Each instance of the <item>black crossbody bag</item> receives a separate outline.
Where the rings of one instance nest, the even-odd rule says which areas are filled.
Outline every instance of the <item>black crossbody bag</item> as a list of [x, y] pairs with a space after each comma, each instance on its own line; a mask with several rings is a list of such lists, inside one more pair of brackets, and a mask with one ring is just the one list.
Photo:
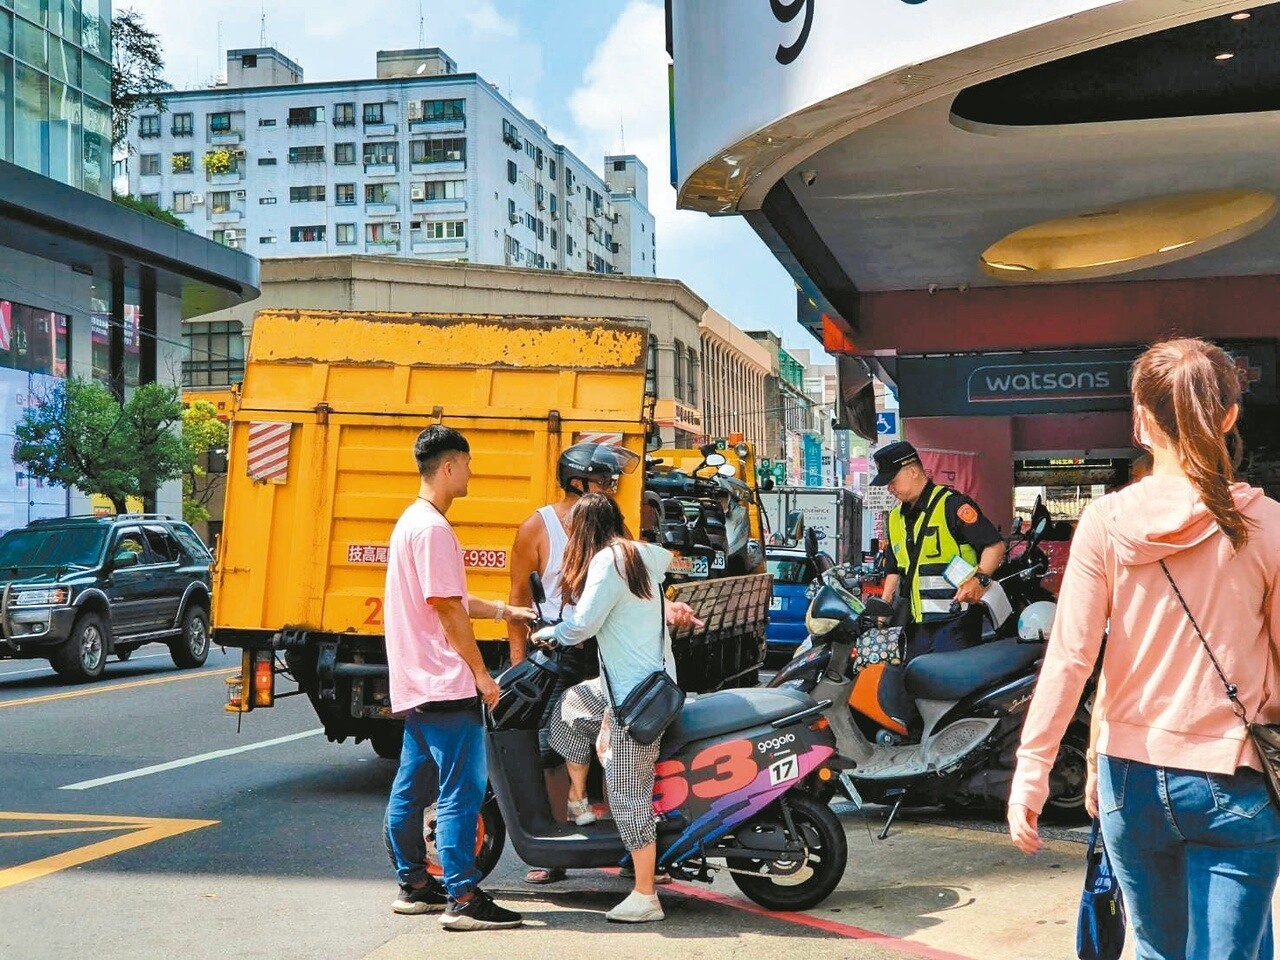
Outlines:
[[[631, 738], [641, 745], [649, 745], [658, 740], [679, 714], [685, 701], [685, 694], [664, 669], [652, 672], [634, 688], [621, 704], [616, 703], [601, 652], [600, 659], [601, 672], [616, 720]], [[665, 596], [659, 584], [660, 608], [660, 640], [665, 641]]]
[[1238, 688], [1229, 682], [1165, 563], [1162, 559], [1160, 565], [1225, 688], [1226, 694], [1238, 719], [1243, 723], [1261, 761], [1263, 774], [1272, 803], [1280, 810], [1280, 724], [1261, 724], [1250, 721], [1238, 697]]

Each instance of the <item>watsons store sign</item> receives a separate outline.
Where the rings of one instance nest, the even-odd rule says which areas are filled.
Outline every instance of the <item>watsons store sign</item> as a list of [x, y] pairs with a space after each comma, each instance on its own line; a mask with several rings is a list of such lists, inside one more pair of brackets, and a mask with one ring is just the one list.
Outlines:
[[1072, 362], [1057, 364], [996, 364], [979, 367], [970, 374], [967, 381], [967, 397], [970, 403], [998, 403], [1040, 401], [1057, 402], [1068, 400], [1096, 400], [1127, 397], [1127, 373], [1132, 357], [1120, 360], [1100, 360], [1092, 362]]

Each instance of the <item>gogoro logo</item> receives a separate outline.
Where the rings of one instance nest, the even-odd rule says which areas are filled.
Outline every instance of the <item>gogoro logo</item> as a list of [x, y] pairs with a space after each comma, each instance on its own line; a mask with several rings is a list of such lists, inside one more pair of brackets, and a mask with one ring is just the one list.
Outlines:
[[794, 743], [796, 740], [795, 734], [788, 734], [767, 740], [757, 742], [757, 750], [761, 753], [765, 753], [770, 752], [788, 744]]
[[[781, 65], [787, 65], [795, 61], [803, 50], [809, 38], [814, 18], [814, 7], [816, 0], [770, 0], [770, 7], [775, 19], [782, 23], [790, 23], [803, 13], [803, 20], [799, 35], [791, 45], [779, 45], [774, 57]], [[901, 0], [901, 2], [911, 5], [923, 4], [927, 0]]]

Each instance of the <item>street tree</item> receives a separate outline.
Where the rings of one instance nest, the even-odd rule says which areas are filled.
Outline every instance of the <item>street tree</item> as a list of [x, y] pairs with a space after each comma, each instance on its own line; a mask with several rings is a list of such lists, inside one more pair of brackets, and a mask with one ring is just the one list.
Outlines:
[[185, 406], [183, 414], [183, 436], [193, 455], [191, 466], [183, 475], [183, 517], [189, 524], [210, 520], [209, 504], [214, 500], [221, 485], [221, 474], [209, 475], [207, 455], [224, 455], [229, 437], [228, 423], [218, 418], [216, 406], [208, 401], [198, 400]]
[[141, 14], [132, 9], [123, 9], [112, 18], [112, 146], [125, 142], [130, 118], [141, 109], [164, 110], [166, 103], [163, 94], [172, 87], [163, 79], [164, 59], [158, 35], [146, 28]]
[[14, 462], [26, 468], [30, 476], [50, 483], [74, 488], [89, 496], [100, 494], [110, 499], [117, 513], [126, 513], [126, 497], [133, 496], [151, 499], [161, 484], [182, 477], [190, 468], [195, 456], [178, 429], [183, 419], [183, 408], [177, 388], [152, 383], [138, 387], [122, 405], [102, 383], [73, 377], [49, 389], [36, 403], [26, 408], [15, 430]]

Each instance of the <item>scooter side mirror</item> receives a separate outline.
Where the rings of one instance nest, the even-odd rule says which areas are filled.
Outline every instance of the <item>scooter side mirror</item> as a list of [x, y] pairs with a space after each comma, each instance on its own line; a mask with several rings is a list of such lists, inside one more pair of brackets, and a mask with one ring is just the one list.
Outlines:
[[893, 605], [876, 596], [864, 597], [865, 610], [865, 614], [870, 617], [876, 619], [885, 618], [893, 616], [895, 611]]

